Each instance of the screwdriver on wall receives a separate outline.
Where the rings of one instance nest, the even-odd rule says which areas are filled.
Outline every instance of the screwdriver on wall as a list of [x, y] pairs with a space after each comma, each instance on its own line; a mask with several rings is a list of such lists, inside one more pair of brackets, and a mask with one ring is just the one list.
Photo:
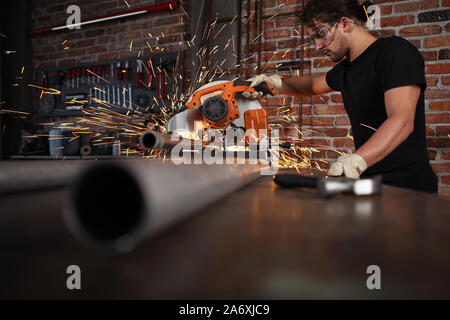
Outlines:
[[141, 86], [141, 77], [143, 73], [143, 61], [141, 60], [137, 60], [136, 78], [136, 88], [140, 88]]
[[121, 68], [121, 64], [119, 61], [116, 66], [116, 80], [120, 80], [122, 70]]

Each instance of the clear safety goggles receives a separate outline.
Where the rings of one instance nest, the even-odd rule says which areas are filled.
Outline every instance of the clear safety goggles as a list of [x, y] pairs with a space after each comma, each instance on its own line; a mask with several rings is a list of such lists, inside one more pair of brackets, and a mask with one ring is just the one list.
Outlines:
[[324, 26], [323, 26], [311, 35], [311, 41], [314, 46], [318, 44], [320, 44], [323, 46], [328, 46], [331, 42], [332, 36], [334, 32], [339, 21], [334, 24], [334, 25], [331, 30], [330, 30]]

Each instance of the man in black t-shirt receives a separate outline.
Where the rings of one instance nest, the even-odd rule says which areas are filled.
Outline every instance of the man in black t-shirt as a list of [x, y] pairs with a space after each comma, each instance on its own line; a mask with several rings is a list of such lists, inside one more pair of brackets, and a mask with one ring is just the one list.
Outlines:
[[[437, 193], [437, 178], [430, 165], [426, 144], [424, 93], [426, 86], [424, 71], [424, 61], [419, 51], [407, 41], [399, 37], [377, 39], [365, 30], [364, 24], [367, 20], [366, 9], [371, 3], [360, 6], [357, 0], [309, 0], [302, 14], [302, 21], [307, 26], [316, 50], [330, 57], [337, 65], [325, 75], [311, 75], [281, 79], [278, 75], [260, 75], [252, 79], [254, 87], [264, 81], [270, 82], [279, 93], [297, 96], [318, 95], [334, 91], [341, 92], [346, 110], [350, 119], [356, 152], [339, 157], [330, 167], [327, 175], [336, 176], [344, 175], [351, 178], [367, 177], [381, 174], [385, 184], [433, 193]], [[261, 92], [243, 94], [248, 98], [261, 99]]]

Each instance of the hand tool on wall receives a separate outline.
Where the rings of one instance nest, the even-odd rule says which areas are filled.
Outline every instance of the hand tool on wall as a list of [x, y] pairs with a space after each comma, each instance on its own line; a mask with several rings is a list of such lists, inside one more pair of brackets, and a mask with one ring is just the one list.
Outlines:
[[90, 73], [91, 77], [91, 80], [92, 84], [95, 84], [95, 75], [94, 75], [96, 70], [95, 67], [96, 66], [91, 66], [91, 75]]
[[46, 88], [48, 88], [48, 72], [46, 71], [41, 71], [41, 87]]
[[146, 68], [147, 74], [147, 88], [151, 88], [152, 78], [151, 68], [152, 64], [152, 59], [150, 56], [148, 59], [148, 67]]
[[84, 80], [86, 73], [86, 69], [84, 66], [81, 70], [81, 82], [83, 86], [85, 80]]
[[126, 99], [126, 90], [124, 86], [122, 89], [122, 107], [127, 108]]
[[67, 69], [65, 77], [65, 85], [68, 89], [70, 86], [71, 70], [72, 69], [69, 69], [71, 68]]
[[96, 79], [98, 84], [100, 84], [101, 81], [100, 80], [101, 75], [103, 71], [102, 72], [103, 67], [102, 65], [98, 65], [97, 67], [97, 71], [96, 75], [97, 73]]
[[138, 59], [137, 61], [136, 74], [136, 88], [140, 88], [141, 86], [142, 77], [143, 71], [143, 61]]
[[122, 70], [122, 80], [124, 81], [128, 81], [129, 79], [129, 71], [130, 73], [129, 63], [130, 62], [126, 61], [123, 69]]
[[88, 66], [84, 69], [86, 69], [86, 83], [89, 84], [91, 83], [90, 80], [91, 73], [88, 71], [92, 71], [91, 70], [90, 66]]
[[112, 104], [116, 104], [116, 87], [114, 86], [111, 87], [112, 93]]
[[108, 64], [104, 64], [103, 67], [102, 74], [102, 78], [106, 80], [107, 80], [109, 70], [109, 66]]
[[73, 68], [72, 71], [72, 77], [71, 75], [72, 81], [72, 88], [75, 88], [75, 84], [76, 72], [76, 68]]
[[120, 62], [117, 62], [116, 67], [116, 80], [121, 80], [122, 71], [121, 64]]
[[107, 88], [107, 102], [110, 103], [111, 103], [111, 94], [110, 90], [111, 88], [109, 85]]
[[114, 69], [114, 64], [111, 63], [109, 66], [109, 80], [114, 80], [114, 73], [115, 67]]
[[360, 179], [357, 180], [343, 177], [308, 177], [295, 174], [277, 174], [274, 178], [275, 183], [283, 187], [304, 187], [317, 189], [317, 193], [319, 197], [324, 198], [334, 195], [344, 193], [348, 193], [356, 195], [374, 195], [381, 194], [381, 183], [382, 179], [380, 175], [372, 178]]
[[128, 86], [129, 102], [129, 109], [132, 110], [132, 86], [130, 83]]
[[92, 105], [93, 92], [93, 88], [91, 86], [89, 93], [89, 104]]
[[97, 75], [96, 77], [98, 85], [100, 82], [100, 77], [99, 77], [102, 71], [102, 65], [98, 65], [97, 68]]
[[80, 68], [76, 68], [76, 87], [79, 88], [80, 78], [81, 74], [80, 72]]
[[106, 79], [108, 70], [108, 66], [106, 65], [102, 65], [101, 68], [101, 72], [100, 76], [104, 79]]
[[116, 104], [117, 106], [121, 106], [121, 101], [120, 103], [121, 98], [121, 94], [120, 89], [121, 89], [118, 85], [117, 87], [117, 97]]
[[65, 72], [61, 71], [59, 71], [56, 73], [56, 77], [55, 82], [58, 87], [63, 85], [64, 84], [65, 74], [66, 76]]
[[167, 62], [165, 58], [160, 58], [159, 64], [157, 69], [156, 78], [156, 97], [160, 99], [163, 99], [165, 95], [165, 67], [167, 66]]

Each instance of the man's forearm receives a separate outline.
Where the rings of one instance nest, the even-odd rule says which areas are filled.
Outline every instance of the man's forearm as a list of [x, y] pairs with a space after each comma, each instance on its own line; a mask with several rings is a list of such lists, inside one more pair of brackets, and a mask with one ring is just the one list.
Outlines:
[[357, 154], [364, 158], [369, 167], [377, 163], [386, 157], [402, 143], [413, 131], [413, 123], [407, 121], [403, 118], [399, 117], [393, 117], [387, 119], [378, 129], [376, 133], [363, 145], [355, 152]]
[[307, 75], [287, 78], [283, 79], [281, 93], [283, 94], [295, 96], [307, 96], [323, 94], [334, 91], [334, 90], [329, 87], [326, 81], [326, 75], [322, 74], [314, 74], [312, 75]]
[[285, 78], [282, 81], [282, 85], [281, 94], [293, 96], [312, 95], [313, 93], [313, 76], [309, 75], [304, 76]]

